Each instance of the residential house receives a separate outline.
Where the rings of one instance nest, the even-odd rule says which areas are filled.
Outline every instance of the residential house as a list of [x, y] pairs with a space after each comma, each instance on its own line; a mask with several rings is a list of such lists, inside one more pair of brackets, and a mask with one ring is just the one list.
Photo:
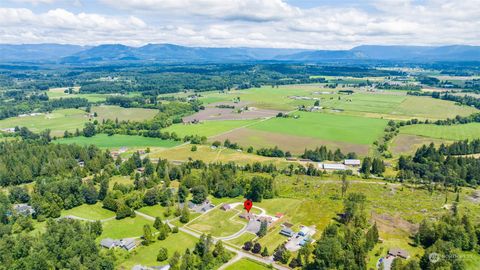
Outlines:
[[410, 257], [408, 252], [405, 250], [397, 248], [391, 248], [390, 250], [389, 248], [388, 255], [389, 255], [402, 258], [404, 259], [408, 259]]

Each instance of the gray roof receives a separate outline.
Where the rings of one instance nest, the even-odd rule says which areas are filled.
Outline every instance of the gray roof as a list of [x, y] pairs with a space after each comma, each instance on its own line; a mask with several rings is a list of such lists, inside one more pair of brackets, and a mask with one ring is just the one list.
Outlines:
[[345, 159], [344, 162], [345, 165], [360, 165], [361, 163], [361, 161], [357, 159]]
[[346, 170], [346, 168], [344, 164], [333, 164], [323, 163], [321, 167], [324, 169], [329, 170]]
[[21, 203], [23, 204], [14, 204], [13, 207], [14, 211], [20, 214], [24, 214], [23, 215], [27, 214], [31, 214], [35, 213], [35, 211], [32, 206], [28, 205], [29, 204], [25, 204]]
[[393, 256], [398, 256], [406, 259], [407, 257], [408, 259], [409, 255], [408, 251], [402, 249], [396, 248], [391, 248], [390, 250], [389, 248], [388, 254], [392, 255]]
[[136, 247], [136, 244], [135, 239], [131, 238], [127, 238], [129, 239], [122, 239], [121, 242], [122, 247], [129, 251]]
[[116, 246], [116, 244], [115, 240], [114, 240], [110, 238], [106, 238], [101, 240], [100, 245], [107, 248], [111, 248]]
[[289, 229], [291, 228], [285, 227], [287, 228], [283, 228], [280, 232], [280, 234], [288, 236], [292, 236], [294, 234], [293, 230]]

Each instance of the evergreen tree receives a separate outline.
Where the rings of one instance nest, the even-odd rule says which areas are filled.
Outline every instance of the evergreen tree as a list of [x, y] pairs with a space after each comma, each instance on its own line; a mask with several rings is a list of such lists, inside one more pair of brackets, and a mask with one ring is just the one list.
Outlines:
[[154, 240], [153, 235], [151, 231], [150, 225], [145, 224], [143, 228], [143, 244], [147, 246], [153, 242]]
[[161, 262], [164, 261], [168, 259], [168, 250], [166, 248], [162, 247], [159, 250], [159, 252], [157, 256], [157, 261]]

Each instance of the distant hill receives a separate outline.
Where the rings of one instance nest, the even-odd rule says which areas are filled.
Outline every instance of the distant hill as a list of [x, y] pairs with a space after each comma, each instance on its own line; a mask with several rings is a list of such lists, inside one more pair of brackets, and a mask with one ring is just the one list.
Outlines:
[[297, 54], [283, 56], [276, 59], [281, 60], [312, 61], [317, 62], [333, 60], [382, 60], [426, 62], [427, 61], [480, 61], [480, 46], [457, 45], [436, 47], [428, 46], [391, 46], [369, 45], [362, 45], [354, 48], [350, 50], [336, 51], [321, 50], [317, 51], [302, 52]]
[[197, 62], [230, 62], [253, 61], [290, 61], [313, 62], [346, 61], [404, 61], [419, 62], [442, 61], [480, 61], [480, 46], [457, 45], [436, 47], [430, 46], [390, 46], [368, 45], [359, 46], [349, 50], [311, 50], [289, 49], [259, 48], [246, 48], [242, 47], [230, 48], [191, 47], [168, 44], [150, 44], [140, 47], [134, 47], [118, 44], [108, 44], [91, 47], [87, 46], [52, 44], [32, 44], [18, 45], [0, 44], [0, 62], [54, 62], [70, 64], [100, 63], [105, 62], [170, 62], [174, 63]]
[[57, 61], [65, 57], [72, 55], [89, 48], [89, 47], [74, 45], [52, 44], [26, 44], [16, 45], [4, 44], [0, 44], [0, 62], [34, 62], [53, 61]]

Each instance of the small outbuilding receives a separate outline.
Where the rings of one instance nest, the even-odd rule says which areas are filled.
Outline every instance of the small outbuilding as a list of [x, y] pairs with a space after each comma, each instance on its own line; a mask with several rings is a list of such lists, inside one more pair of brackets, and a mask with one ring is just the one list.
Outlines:
[[295, 233], [294, 234], [293, 230], [287, 227], [284, 227], [280, 232], [280, 234], [288, 237], [293, 237]]
[[344, 161], [344, 165], [351, 166], [359, 166], [361, 165], [361, 161], [357, 159], [345, 159]]
[[232, 209], [230, 208], [232, 207], [228, 204], [223, 204], [220, 208], [225, 211]]

